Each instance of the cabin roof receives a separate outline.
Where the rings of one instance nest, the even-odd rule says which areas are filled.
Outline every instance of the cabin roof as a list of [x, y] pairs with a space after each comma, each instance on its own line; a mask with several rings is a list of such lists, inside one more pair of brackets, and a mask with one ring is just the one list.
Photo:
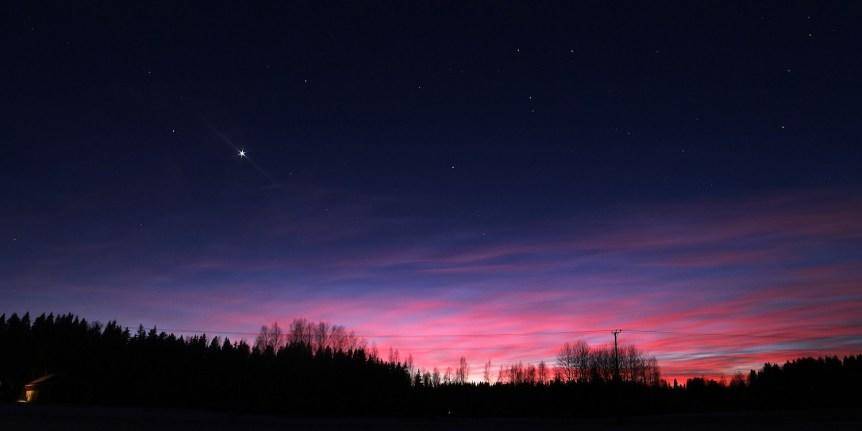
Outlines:
[[56, 376], [53, 374], [49, 374], [44, 376], [43, 376], [36, 379], [26, 384], [25, 386], [38, 385], [54, 378]]

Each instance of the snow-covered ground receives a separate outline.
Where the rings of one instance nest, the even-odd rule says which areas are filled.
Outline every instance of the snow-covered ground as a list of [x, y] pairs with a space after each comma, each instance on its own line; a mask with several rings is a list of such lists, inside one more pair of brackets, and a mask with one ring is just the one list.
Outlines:
[[580, 420], [512, 419], [495, 418], [473, 419], [444, 418], [432, 419], [368, 418], [289, 418], [228, 414], [224, 413], [178, 410], [21, 405], [0, 405], [0, 430], [20, 431], [83, 430], [187, 431], [192, 430], [289, 430], [484, 430], [495, 431], [518, 430], [692, 430], [731, 430], [735, 431], [756, 430], [862, 430], [862, 411], [825, 411], [757, 414], [739, 413], [700, 415], [680, 415], [614, 419]]

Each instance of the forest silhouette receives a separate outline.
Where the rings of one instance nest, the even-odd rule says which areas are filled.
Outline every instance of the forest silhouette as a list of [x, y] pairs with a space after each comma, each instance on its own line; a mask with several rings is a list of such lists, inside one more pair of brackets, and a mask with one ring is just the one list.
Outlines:
[[9, 402], [27, 398], [24, 385], [43, 377], [42, 402], [115, 406], [174, 407], [307, 416], [384, 415], [399, 416], [589, 416], [718, 411], [746, 409], [783, 409], [857, 407], [862, 399], [862, 355], [844, 357], [800, 358], [781, 365], [769, 363], [747, 375], [739, 374], [727, 382], [692, 377], [683, 385], [662, 380], [658, 363], [633, 346], [593, 347], [581, 341], [563, 344], [554, 364], [512, 364], [495, 369], [485, 362], [479, 382], [470, 380], [469, 362], [463, 357], [448, 370], [424, 370], [415, 368], [410, 357], [401, 360], [397, 351], [390, 351], [385, 359], [357, 335], [340, 326], [296, 318], [284, 330], [277, 324], [262, 327], [253, 344], [203, 335], [185, 337], [140, 327], [134, 333], [112, 321], [103, 325], [71, 315], [13, 315], [0, 317], [0, 401]]

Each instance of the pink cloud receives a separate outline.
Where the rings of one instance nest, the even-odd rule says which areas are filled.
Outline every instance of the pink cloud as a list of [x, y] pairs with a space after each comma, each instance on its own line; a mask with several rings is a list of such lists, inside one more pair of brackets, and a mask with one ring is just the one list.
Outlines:
[[[490, 230], [490, 239], [479, 239], [467, 232], [431, 231], [411, 241], [375, 241], [372, 246], [362, 246], [364, 236], [385, 228], [386, 222], [377, 218], [373, 206], [337, 207], [338, 212], [362, 214], [364, 222], [345, 232], [324, 235], [328, 222], [285, 220], [267, 216], [256, 220], [282, 235], [321, 232], [322, 237], [301, 248], [264, 256], [237, 254], [223, 243], [206, 248], [206, 253], [152, 259], [152, 265], [131, 265], [120, 273], [102, 274], [98, 283], [66, 282], [67, 292], [113, 304], [112, 311], [78, 302], [80, 309], [97, 310], [95, 314], [132, 316], [163, 327], [254, 333], [262, 324], [302, 317], [347, 325], [384, 351], [394, 347], [424, 368], [454, 366], [463, 353], [476, 371], [488, 359], [496, 366], [517, 361], [553, 361], [560, 344], [580, 338], [598, 345], [612, 341], [608, 329], [624, 328], [622, 339], [658, 356], [667, 376], [721, 375], [803, 355], [859, 353], [862, 347], [862, 231], [862, 200], [807, 192], [790, 196], [645, 207], [625, 210], [605, 220], [537, 221], [518, 232]], [[26, 286], [52, 281], [46, 274], [30, 275]], [[61, 275], [62, 260], [44, 266]], [[358, 240], [342, 247], [319, 245]], [[102, 245], [81, 253], [97, 252]], [[24, 289], [13, 291], [24, 298]]]

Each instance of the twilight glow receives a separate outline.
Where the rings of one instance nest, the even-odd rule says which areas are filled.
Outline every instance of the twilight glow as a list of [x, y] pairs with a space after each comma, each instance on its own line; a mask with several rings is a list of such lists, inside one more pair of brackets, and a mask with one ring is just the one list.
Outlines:
[[[71, 310], [85, 315], [183, 330], [202, 330], [236, 339], [266, 323], [300, 316], [348, 325], [384, 351], [391, 347], [412, 355], [419, 367], [452, 366], [463, 353], [472, 363], [475, 375], [487, 359], [496, 366], [517, 361], [553, 361], [559, 345], [575, 338], [602, 345], [611, 339], [605, 328], [624, 328], [621, 340], [656, 354], [667, 376], [728, 374], [803, 355], [852, 353], [862, 348], [862, 201], [854, 197], [800, 190], [789, 194], [621, 208], [601, 218], [578, 217], [536, 222], [517, 232], [501, 229], [473, 232], [430, 225], [423, 234], [390, 238], [392, 228], [419, 222], [386, 214], [377, 208], [343, 200], [333, 209], [340, 219], [358, 220], [347, 231], [327, 230], [328, 221], [313, 217], [279, 220], [280, 208], [260, 215], [239, 229], [233, 219], [224, 220], [217, 229], [223, 233], [192, 254], [158, 253], [138, 262], [136, 250], [154, 246], [160, 239], [140, 234], [77, 247], [70, 258], [57, 251], [71, 245], [44, 250], [46, 264], [17, 271], [4, 309], [23, 310], [43, 308], [59, 312]], [[296, 232], [321, 232], [297, 239]]]
[[315, 5], [280, 4], [280, 10], [153, 6], [143, 17], [120, 6], [58, 6], [58, 12], [24, 11], [9, 25], [0, 77], [0, 147], [0, 313], [74, 313], [88, 319], [252, 340], [260, 325], [301, 317], [345, 325], [386, 353], [391, 346], [423, 368], [454, 366], [463, 354], [477, 379], [484, 363], [553, 362], [560, 344], [580, 339], [596, 345], [612, 342], [610, 329], [623, 328], [620, 340], [656, 356], [665, 376], [726, 375], [801, 356], [862, 353], [862, 137], [858, 115], [862, 92], [856, 15], [842, 9], [787, 5], [765, 12], [733, 7], [640, 7], [632, 11], [571, 4], [549, 17], [544, 8], [515, 3], [496, 11], [471, 5], [453, 12], [422, 2], [379, 8], [361, 2], [319, 15]]

